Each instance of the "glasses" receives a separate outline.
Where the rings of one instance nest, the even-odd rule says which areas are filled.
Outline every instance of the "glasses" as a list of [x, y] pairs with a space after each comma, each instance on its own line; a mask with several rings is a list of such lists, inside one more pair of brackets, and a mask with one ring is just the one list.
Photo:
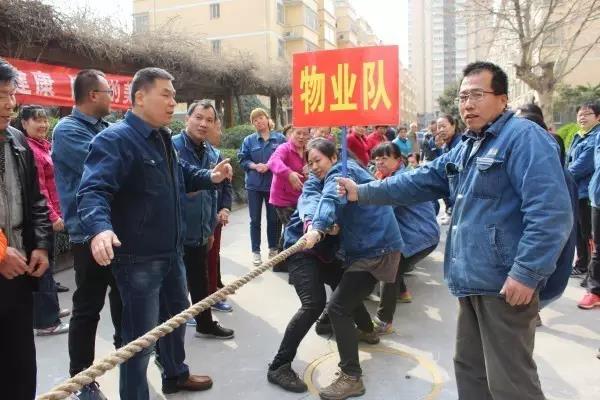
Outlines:
[[595, 113], [593, 112], [588, 112], [586, 113], [582, 113], [577, 115], [578, 119], [580, 117], [586, 116], [590, 116], [594, 115], [595, 117]]
[[93, 92], [102, 93], [106, 93], [110, 95], [111, 97], [114, 93], [115, 92], [111, 89], [106, 89], [108, 90], [93, 90]]
[[475, 89], [470, 91], [466, 92], [459, 93], [458, 97], [454, 100], [456, 104], [462, 104], [466, 103], [469, 99], [475, 103], [481, 101], [485, 94], [492, 94], [496, 95], [495, 91], [488, 91], [479, 89]]

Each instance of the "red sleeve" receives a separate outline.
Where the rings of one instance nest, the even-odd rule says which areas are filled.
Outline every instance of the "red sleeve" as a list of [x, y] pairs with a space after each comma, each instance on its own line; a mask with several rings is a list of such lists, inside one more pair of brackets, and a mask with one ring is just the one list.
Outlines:
[[38, 178], [40, 192], [46, 200], [47, 205], [49, 212], [49, 220], [53, 223], [61, 217], [55, 211], [48, 191], [48, 187], [46, 179], [46, 173], [45, 168], [46, 166], [43, 160], [34, 151], [34, 157]]

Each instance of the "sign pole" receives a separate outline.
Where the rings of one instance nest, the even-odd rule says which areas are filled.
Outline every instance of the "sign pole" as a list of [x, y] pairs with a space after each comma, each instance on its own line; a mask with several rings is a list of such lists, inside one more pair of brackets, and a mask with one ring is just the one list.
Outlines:
[[348, 175], [347, 170], [347, 158], [348, 154], [347, 143], [347, 128], [346, 126], [342, 126], [341, 131], [341, 146], [342, 144], [341, 151], [342, 173], [342, 175], [345, 179]]

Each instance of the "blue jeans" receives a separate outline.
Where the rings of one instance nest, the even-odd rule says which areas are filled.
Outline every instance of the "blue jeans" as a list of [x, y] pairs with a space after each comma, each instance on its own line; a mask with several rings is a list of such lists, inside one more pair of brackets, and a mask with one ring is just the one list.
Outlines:
[[56, 235], [52, 234], [52, 246], [49, 252], [49, 258], [50, 266], [38, 280], [38, 286], [37, 290], [33, 292], [33, 323], [35, 329], [44, 329], [56, 326], [62, 322], [59, 317], [60, 307], [56, 287], [56, 283], [53, 277], [53, 273], [55, 262], [55, 249]]
[[252, 252], [256, 253], [260, 252], [261, 240], [261, 231], [262, 205], [264, 201], [266, 207], [267, 227], [267, 235], [269, 247], [271, 249], [278, 249], [277, 222], [278, 222], [276, 210], [274, 206], [268, 203], [270, 194], [268, 191], [263, 191], [247, 190], [250, 221], [250, 231]]
[[[122, 322], [122, 335], [123, 343], [129, 343], [153, 328], [161, 321], [165, 321], [185, 309], [189, 306], [184, 265], [180, 255], [159, 259], [153, 259], [116, 256], [112, 269], [120, 292], [123, 305]], [[164, 369], [162, 375], [164, 385], [170, 381], [185, 380], [190, 376], [188, 366], [184, 363], [185, 355], [184, 344], [185, 324], [158, 340], [161, 351], [161, 363]], [[149, 400], [149, 393], [146, 372], [152, 348], [146, 348], [120, 367], [120, 395], [122, 399], [133, 400]]]

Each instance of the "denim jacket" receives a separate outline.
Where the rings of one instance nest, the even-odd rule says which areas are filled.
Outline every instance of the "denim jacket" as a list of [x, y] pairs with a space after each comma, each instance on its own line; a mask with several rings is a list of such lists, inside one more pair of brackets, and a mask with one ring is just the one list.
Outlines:
[[77, 197], [78, 213], [87, 234], [91, 237], [105, 230], [113, 230], [123, 244], [115, 249], [116, 256], [131, 262], [137, 257], [171, 257], [182, 250], [184, 230], [181, 200], [185, 193], [204, 189], [215, 190], [208, 170], [196, 168], [183, 160], [179, 160], [170, 140], [164, 140], [158, 135], [170, 135], [167, 128], [155, 130], [130, 111], [123, 120], [104, 130], [92, 140], [89, 154], [84, 165], [84, 172]]
[[[336, 178], [343, 176], [341, 163], [336, 163], [325, 177], [322, 196], [316, 208], [312, 223], [313, 227], [324, 232], [337, 221], [341, 228], [340, 233], [341, 246], [348, 264], [358, 259], [379, 257], [392, 252], [401, 250], [403, 244], [398, 225], [395, 220], [392, 207], [386, 206], [377, 206], [343, 202], [338, 195]], [[348, 176], [358, 183], [367, 183], [375, 180], [370, 174], [353, 160], [348, 160]]]
[[[188, 193], [183, 197], [183, 203], [185, 234], [184, 245], [196, 247], [204, 245], [208, 242], [208, 237], [213, 233], [216, 223], [216, 213], [217, 201], [216, 190], [200, 190], [200, 191]], [[172, 141], [179, 158], [198, 168], [205, 169], [213, 169], [218, 162], [219, 154], [213, 150], [212, 146], [206, 141], [204, 142], [205, 150], [202, 159], [199, 159], [197, 154], [194, 149], [194, 144], [186, 133], [183, 130], [180, 134], [173, 136]]]
[[558, 258], [571, 232], [573, 225], [572, 205], [554, 140], [534, 122], [514, 117], [512, 112], [505, 112], [483, 132], [483, 139], [479, 140], [471, 133], [463, 135], [464, 143], [427, 165], [404, 174], [400, 174], [386, 180], [359, 186], [359, 204], [387, 204], [404, 205], [449, 196], [454, 204], [450, 229], [448, 233], [444, 264], [445, 278], [452, 293], [457, 296], [480, 295], [498, 295], [508, 275], [531, 288], [540, 288], [555, 270]]
[[54, 164], [55, 180], [64, 221], [71, 243], [83, 243], [87, 236], [77, 213], [76, 195], [83, 174], [84, 162], [87, 157], [90, 143], [97, 133], [109, 126], [107, 122], [83, 113], [74, 107], [71, 114], [58, 122], [53, 131], [52, 139], [53, 143], [51, 156]]
[[264, 173], [260, 173], [255, 170], [250, 168], [250, 163], [262, 163], [266, 164], [273, 153], [278, 146], [286, 141], [285, 136], [278, 132], [270, 132], [270, 138], [265, 142], [258, 132], [248, 135], [244, 140], [238, 153], [238, 157], [240, 164], [246, 173], [245, 180], [245, 186], [247, 190], [264, 191], [269, 192], [271, 187], [272, 173], [268, 171]]
[[594, 171], [594, 158], [596, 138], [600, 129], [600, 123], [584, 136], [576, 134], [572, 144], [567, 155], [567, 166], [577, 185], [579, 199], [585, 199], [589, 198], [588, 187]]
[[[594, 168], [592, 176], [589, 183], [589, 196], [592, 206], [598, 208], [600, 207], [600, 134], [596, 133], [600, 131], [600, 123], [592, 130], [594, 131], [593, 150], [593, 164]], [[592, 131], [588, 134], [591, 135]]]
[[[421, 251], [438, 244], [440, 239], [440, 229], [437, 221], [433, 203], [429, 201], [406, 206], [398, 206], [394, 207], [394, 212], [399, 228], [403, 243], [401, 250], [403, 256], [409, 257]], [[404, 168], [396, 170], [394, 175], [409, 172]]]

